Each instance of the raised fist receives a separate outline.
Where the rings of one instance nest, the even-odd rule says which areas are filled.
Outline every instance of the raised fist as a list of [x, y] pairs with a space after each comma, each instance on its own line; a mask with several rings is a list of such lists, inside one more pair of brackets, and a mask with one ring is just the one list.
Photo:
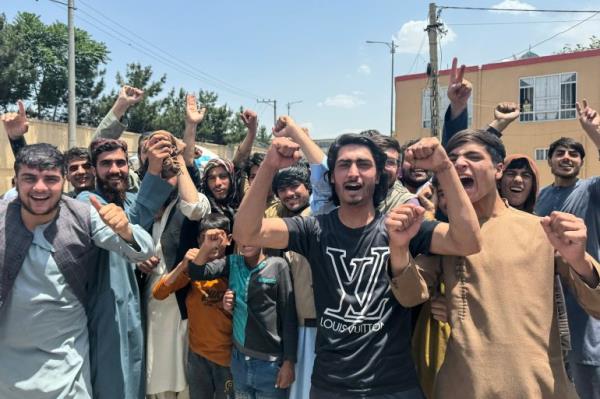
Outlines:
[[306, 134], [295, 122], [291, 117], [287, 116], [280, 116], [277, 121], [272, 131], [274, 137], [287, 137], [292, 138], [298, 134]]
[[494, 110], [494, 118], [499, 121], [502, 121], [506, 123], [510, 123], [519, 117], [520, 113], [519, 107], [516, 103], [512, 102], [500, 102]]
[[300, 146], [288, 138], [286, 137], [277, 137], [272, 142], [263, 162], [276, 169], [282, 169], [290, 166], [296, 163], [301, 158], [300, 151]]
[[426, 137], [421, 139], [416, 143], [406, 149], [404, 159], [416, 168], [420, 168], [438, 173], [453, 166], [449, 159], [446, 152], [438, 139], [431, 137]]
[[240, 118], [241, 118], [244, 124], [248, 129], [250, 133], [256, 133], [258, 126], [258, 122], [257, 113], [254, 111], [250, 109], [246, 109], [245, 111], [240, 114]]
[[7, 113], [0, 116], [7, 134], [11, 140], [15, 140], [23, 136], [28, 130], [28, 123], [27, 119], [24, 105], [22, 101], [19, 99], [17, 103], [18, 107], [18, 112], [14, 113]]
[[425, 209], [419, 206], [412, 204], [402, 204], [389, 212], [386, 218], [385, 223], [388, 233], [390, 246], [402, 248], [408, 248], [411, 239], [416, 235], [419, 230], [424, 217]]
[[542, 226], [551, 244], [558, 252], [567, 263], [573, 264], [585, 258], [585, 251], [587, 239], [587, 231], [586, 226], [583, 220], [571, 214], [567, 213], [554, 211], [548, 216], [542, 218], [541, 221]]

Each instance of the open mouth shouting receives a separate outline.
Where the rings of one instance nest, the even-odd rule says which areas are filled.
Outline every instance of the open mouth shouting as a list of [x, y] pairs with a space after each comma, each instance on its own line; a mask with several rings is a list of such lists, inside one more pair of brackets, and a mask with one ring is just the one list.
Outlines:
[[470, 176], [469, 176], [464, 175], [459, 177], [462, 185], [465, 190], [469, 190], [473, 188], [475, 183], [474, 179]]

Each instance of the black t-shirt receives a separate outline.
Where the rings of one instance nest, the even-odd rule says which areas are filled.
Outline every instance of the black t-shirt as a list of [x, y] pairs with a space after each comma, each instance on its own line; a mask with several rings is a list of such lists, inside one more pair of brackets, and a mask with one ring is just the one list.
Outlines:
[[[339, 211], [335, 210], [327, 214], [311, 217], [296, 217], [284, 219], [289, 231], [289, 245], [287, 249], [303, 254], [311, 264], [318, 325], [315, 362], [311, 381], [319, 389], [353, 395], [373, 395], [400, 392], [417, 387], [418, 382], [411, 354], [411, 328], [410, 311], [400, 305], [391, 293], [387, 272], [389, 253], [389, 241], [384, 222], [385, 214], [377, 214], [373, 221], [364, 227], [352, 229], [342, 224], [338, 216]], [[421, 253], [428, 253], [433, 231], [437, 223], [426, 221], [409, 245], [413, 257]]]

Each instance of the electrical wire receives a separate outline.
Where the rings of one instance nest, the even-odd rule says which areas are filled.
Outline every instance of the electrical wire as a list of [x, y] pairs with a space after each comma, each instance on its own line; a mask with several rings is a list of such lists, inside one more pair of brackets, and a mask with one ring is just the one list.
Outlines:
[[[537, 24], [560, 23], [580, 22], [584, 20], [549, 20], [545, 21], [526, 21], [504, 22], [488, 22], [466, 23], [446, 23], [445, 26], [476, 26], [499, 25], [522, 25]], [[592, 20], [595, 21], [600, 21], [600, 20]]]
[[[140, 47], [144, 50], [146, 55], [151, 52], [151, 58], [160, 58], [163, 64], [167, 63], [173, 67], [177, 66], [176, 69], [197, 80], [207, 83], [213, 87], [227, 91], [238, 96], [251, 99], [255, 99], [261, 96], [238, 87], [203, 71], [188, 63], [179, 59], [173, 55], [155, 45], [139, 35], [135, 32], [119, 23], [105, 14], [85, 2], [80, 1], [80, 4], [96, 13], [115, 26], [129, 34], [123, 36], [128, 37], [130, 42], [127, 44], [131, 47], [140, 50], [135, 46]], [[115, 29], [106, 25], [104, 20], [100, 20], [90, 13], [79, 7], [80, 12], [95, 20], [99, 24], [110, 30]], [[143, 45], [138, 41], [130, 39], [132, 35], [148, 45]], [[90, 23], [89, 18], [86, 22]], [[102, 30], [106, 33], [106, 30]]]
[[[555, 38], [560, 35], [565, 33], [590, 20], [592, 18], [599, 14], [600, 14], [600, 11], [597, 11], [589, 17], [585, 19], [578, 22], [578, 23], [571, 26], [535, 44], [513, 55], [518, 56], [530, 50]], [[498, 60], [498, 62], [511, 57], [510, 56], [502, 59]]]
[[537, 12], [560, 13], [596, 13], [600, 12], [600, 10], [570, 10], [548, 9], [529, 9], [507, 8], [500, 8], [478, 7], [473, 7], [451, 6], [440, 6], [437, 8], [442, 9], [469, 10], [486, 11], [506, 11], [529, 12]]

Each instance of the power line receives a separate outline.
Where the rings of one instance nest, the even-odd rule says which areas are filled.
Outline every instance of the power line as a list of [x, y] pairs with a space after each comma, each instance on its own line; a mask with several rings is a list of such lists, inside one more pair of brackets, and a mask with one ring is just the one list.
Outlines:
[[[523, 50], [513, 55], [517, 56], [530, 50], [555, 38], [560, 35], [569, 31], [586, 22], [597, 15], [600, 14], [600, 11], [597, 11], [589, 17], [581, 21], [576, 24], [571, 26], [566, 29], [559, 32]], [[503, 59], [499, 60], [497, 61], [503, 61], [501, 60]], [[509, 58], [511, 57], [507, 57], [505, 58]]]
[[[499, 25], [522, 25], [537, 24], [560, 23], [580, 22], [585, 20], [548, 20], [546, 21], [525, 21], [503, 22], [488, 22], [466, 23], [447, 23], [444, 25], [451, 26], [476, 26]], [[592, 20], [595, 21], [600, 21], [600, 20]]]
[[[135, 32], [119, 23], [105, 14], [88, 4], [83, 2], [79, 3], [99, 14], [107, 21], [129, 33], [125, 37], [130, 37], [131, 43], [126, 43], [131, 47], [135, 48], [132, 43], [145, 50], [144, 54], [153, 53], [152, 58], [161, 58], [165, 64], [165, 61], [172, 66], [177, 65], [177, 70], [181, 72], [183, 68], [188, 72], [182, 72], [189, 76], [193, 74], [193, 78], [208, 84], [216, 88], [222, 89], [238, 96], [253, 99], [261, 96], [238, 87], [198, 69], [194, 66], [186, 62], [179, 59], [173, 55], [155, 45], [139, 35]], [[97, 18], [85, 10], [80, 9], [81, 12], [93, 19], [108, 29], [113, 29], [105, 24], [104, 21]], [[131, 34], [147, 44], [147, 46], [131, 39]], [[122, 43], [124, 41], [119, 39]]]
[[439, 6], [440, 9], [449, 9], [466, 10], [489, 11], [506, 11], [529, 12], [538, 12], [561, 13], [596, 13], [600, 12], [600, 10], [568, 10], [546, 9], [529, 9], [507, 8], [498, 8], [476, 7], [470, 7], [448, 6]]

